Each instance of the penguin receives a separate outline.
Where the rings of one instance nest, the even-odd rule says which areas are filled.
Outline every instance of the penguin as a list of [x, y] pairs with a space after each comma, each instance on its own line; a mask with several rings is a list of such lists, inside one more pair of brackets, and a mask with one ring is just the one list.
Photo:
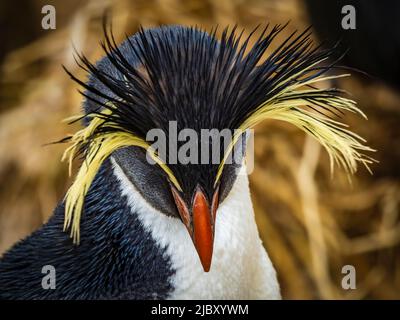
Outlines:
[[[104, 57], [94, 65], [84, 56], [78, 54], [77, 63], [89, 74], [88, 81], [82, 81], [66, 70], [73, 80], [83, 87], [83, 114], [72, 118], [71, 122], [81, 121], [84, 128], [60, 141], [71, 144], [64, 155], [69, 161], [79, 156], [83, 161], [75, 179], [66, 195], [58, 204], [47, 223], [7, 251], [0, 260], [0, 299], [261, 299], [281, 299], [280, 288], [274, 267], [260, 239], [255, 220], [246, 168], [246, 150], [248, 133], [254, 125], [266, 119], [285, 120], [310, 134], [325, 147], [334, 162], [341, 164], [351, 173], [355, 172], [358, 162], [368, 166], [372, 161], [367, 152], [372, 150], [358, 137], [333, 118], [336, 113], [347, 111], [363, 114], [339, 89], [313, 86], [333, 76], [325, 76], [333, 67], [323, 63], [334, 54], [334, 49], [313, 48], [309, 30], [290, 35], [265, 58], [266, 53], [274, 39], [286, 26], [265, 27], [251, 47], [250, 42], [255, 30], [246, 38], [234, 28], [224, 29], [219, 40], [216, 29], [207, 32], [196, 27], [168, 26], [140, 30], [117, 46], [111, 31], [105, 26]], [[160, 129], [170, 137], [168, 130], [171, 120], [177, 124], [178, 133], [187, 128], [199, 134], [205, 129], [236, 130], [227, 146], [217, 146], [222, 153], [215, 161], [186, 163], [174, 162], [169, 154], [163, 156], [155, 151], [147, 136], [152, 129]], [[166, 148], [182, 147], [185, 141], [165, 139]], [[51, 287], [46, 286], [49, 267], [53, 270]], [[227, 154], [234, 154], [235, 161], [228, 162]], [[215, 152], [207, 143], [208, 151]]]

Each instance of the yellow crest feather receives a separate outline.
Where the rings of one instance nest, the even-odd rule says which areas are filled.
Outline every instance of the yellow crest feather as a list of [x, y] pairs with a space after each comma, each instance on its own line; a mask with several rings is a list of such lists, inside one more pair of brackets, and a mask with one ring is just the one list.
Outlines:
[[[299, 89], [303, 87], [312, 85], [318, 82], [349, 76], [348, 74], [343, 74], [333, 76], [317, 77], [305, 82], [291, 84], [274, 96], [259, 106], [254, 113], [249, 116], [243, 123], [233, 138], [225, 153], [224, 157], [219, 166], [215, 181], [215, 186], [220, 178], [226, 161], [234, 146], [243, 132], [248, 129], [253, 127], [260, 122], [266, 119], [273, 119], [285, 121], [291, 123], [312, 136], [325, 148], [329, 155], [331, 162], [331, 168], [332, 172], [335, 163], [343, 167], [348, 172], [352, 174], [356, 171], [358, 162], [362, 162], [370, 173], [371, 171], [368, 165], [376, 161], [363, 152], [373, 152], [375, 150], [363, 144], [366, 140], [347, 129], [345, 124], [307, 109], [310, 102], [302, 98], [307, 96], [311, 93], [316, 93], [323, 92], [323, 89], [311, 88], [313, 89]], [[337, 95], [333, 95], [319, 100], [319, 105], [328, 109], [335, 109], [357, 113], [366, 118], [360, 109], [356, 107], [355, 101]], [[287, 83], [291, 79], [295, 79], [299, 74], [295, 74], [284, 82]], [[312, 68], [316, 63], [302, 70], [303, 71]]]
[[[80, 148], [87, 146], [84, 160], [73, 183], [67, 192], [65, 198], [65, 209], [64, 230], [71, 228], [71, 236], [75, 243], [79, 243], [80, 237], [80, 220], [84, 204], [85, 197], [102, 163], [116, 150], [123, 147], [136, 146], [145, 149], [153, 159], [166, 173], [171, 181], [178, 190], [182, 190], [180, 186], [169, 167], [158, 157], [156, 153], [145, 140], [125, 131], [120, 130], [118, 131], [101, 134], [94, 138], [92, 135], [98, 127], [102, 125], [104, 121], [101, 117], [93, 116], [89, 125], [74, 134], [70, 140], [72, 145], [66, 149], [61, 160], [69, 159], [69, 172], [71, 175], [72, 167], [72, 160], [79, 152]], [[102, 112], [105, 113], [110, 113], [109, 109]]]

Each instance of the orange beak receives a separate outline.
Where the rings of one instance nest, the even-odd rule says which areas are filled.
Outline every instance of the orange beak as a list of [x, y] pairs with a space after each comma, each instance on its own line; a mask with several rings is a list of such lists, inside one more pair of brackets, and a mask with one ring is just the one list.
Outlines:
[[185, 203], [177, 191], [173, 187], [171, 190], [182, 221], [185, 225], [191, 237], [205, 272], [209, 272], [212, 259], [214, 236], [216, 211], [218, 206], [218, 195], [219, 191], [217, 188], [214, 194], [211, 206], [210, 206], [204, 193], [199, 186], [197, 187], [192, 201], [192, 206], [191, 215]]

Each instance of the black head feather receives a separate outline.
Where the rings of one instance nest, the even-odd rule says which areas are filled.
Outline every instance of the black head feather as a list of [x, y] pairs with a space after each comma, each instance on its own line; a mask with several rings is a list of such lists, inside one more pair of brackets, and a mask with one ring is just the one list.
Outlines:
[[[264, 59], [265, 54], [274, 39], [287, 25], [270, 27], [266, 26], [251, 47], [250, 44], [257, 29], [253, 30], [247, 38], [243, 38], [243, 31], [238, 33], [236, 27], [224, 30], [218, 41], [216, 28], [210, 33], [192, 27], [170, 26], [146, 30], [140, 29], [138, 33], [128, 38], [118, 46], [112, 34], [105, 29], [105, 40], [102, 44], [106, 57], [95, 65], [82, 55], [78, 55], [79, 65], [89, 73], [91, 81], [85, 83], [70, 74], [73, 79], [85, 88], [83, 95], [88, 99], [85, 105], [86, 118], [95, 115], [105, 119], [105, 123], [92, 134], [95, 135], [117, 130], [111, 123], [117, 123], [119, 127], [140, 137], [145, 138], [148, 131], [155, 128], [161, 129], [168, 135], [169, 121], [176, 121], [178, 131], [187, 128], [193, 129], [199, 133], [201, 129], [236, 130], [247, 119], [258, 110], [263, 103], [276, 96], [294, 83], [301, 84], [318, 77], [330, 70], [332, 65], [317, 65], [321, 60], [332, 58], [334, 50], [313, 46], [309, 29], [301, 33], [294, 32], [289, 36]], [[167, 155], [167, 163], [180, 183], [187, 199], [199, 183], [210, 198], [213, 194], [214, 184], [219, 164], [169, 164]], [[340, 94], [339, 89], [328, 89], [300, 96], [320, 111], [337, 109], [328, 102], [321, 104], [320, 99]], [[282, 101], [297, 98], [294, 94], [289, 97], [282, 97]], [[110, 109], [110, 113], [106, 115], [100, 112], [103, 108]]]

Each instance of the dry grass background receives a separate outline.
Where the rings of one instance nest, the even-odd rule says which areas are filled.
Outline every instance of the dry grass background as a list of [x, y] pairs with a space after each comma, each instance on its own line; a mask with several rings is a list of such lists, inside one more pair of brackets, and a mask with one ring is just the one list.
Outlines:
[[[400, 299], [400, 235], [399, 212], [400, 186], [399, 179], [400, 141], [398, 125], [400, 118], [399, 94], [381, 84], [370, 83], [355, 77], [338, 84], [351, 92], [369, 117], [368, 122], [350, 116], [346, 118], [355, 131], [366, 137], [372, 147], [378, 149], [376, 158], [381, 162], [373, 167], [373, 177], [362, 168], [349, 184], [344, 173], [339, 169], [331, 177], [327, 154], [316, 143], [294, 128], [278, 122], [267, 122], [257, 128], [255, 144], [256, 158], [255, 170], [250, 179], [257, 221], [262, 238], [277, 269], [284, 298], [354, 299], [371, 298]], [[125, 33], [133, 34], [141, 23], [145, 27], [167, 24], [199, 25], [207, 27], [237, 23], [248, 31], [260, 22], [281, 23], [292, 20], [287, 31], [301, 29], [309, 24], [302, 0], [234, 0], [204, 1], [200, 0], [118, 1], [28, 1], [23, 1], [28, 6], [14, 30], [7, 30], [15, 35], [31, 33], [31, 38], [5, 54], [1, 66], [0, 91], [0, 253], [41, 225], [49, 216], [71, 182], [67, 175], [67, 166], [59, 161], [64, 146], [59, 145], [43, 147], [44, 144], [58, 139], [76, 129], [61, 123], [62, 119], [79, 111], [81, 102], [76, 86], [62, 70], [61, 63], [81, 77], [86, 77], [74, 64], [72, 43], [94, 61], [100, 57], [101, 20], [104, 9], [112, 7], [113, 27], [118, 40], [122, 40]], [[40, 29], [40, 9], [45, 4], [54, 4], [57, 10], [57, 30], [47, 31]], [[341, 267], [346, 264], [353, 264], [357, 271], [357, 290], [344, 291], [341, 287]], [[24, 15], [33, 17], [29, 25]]]

